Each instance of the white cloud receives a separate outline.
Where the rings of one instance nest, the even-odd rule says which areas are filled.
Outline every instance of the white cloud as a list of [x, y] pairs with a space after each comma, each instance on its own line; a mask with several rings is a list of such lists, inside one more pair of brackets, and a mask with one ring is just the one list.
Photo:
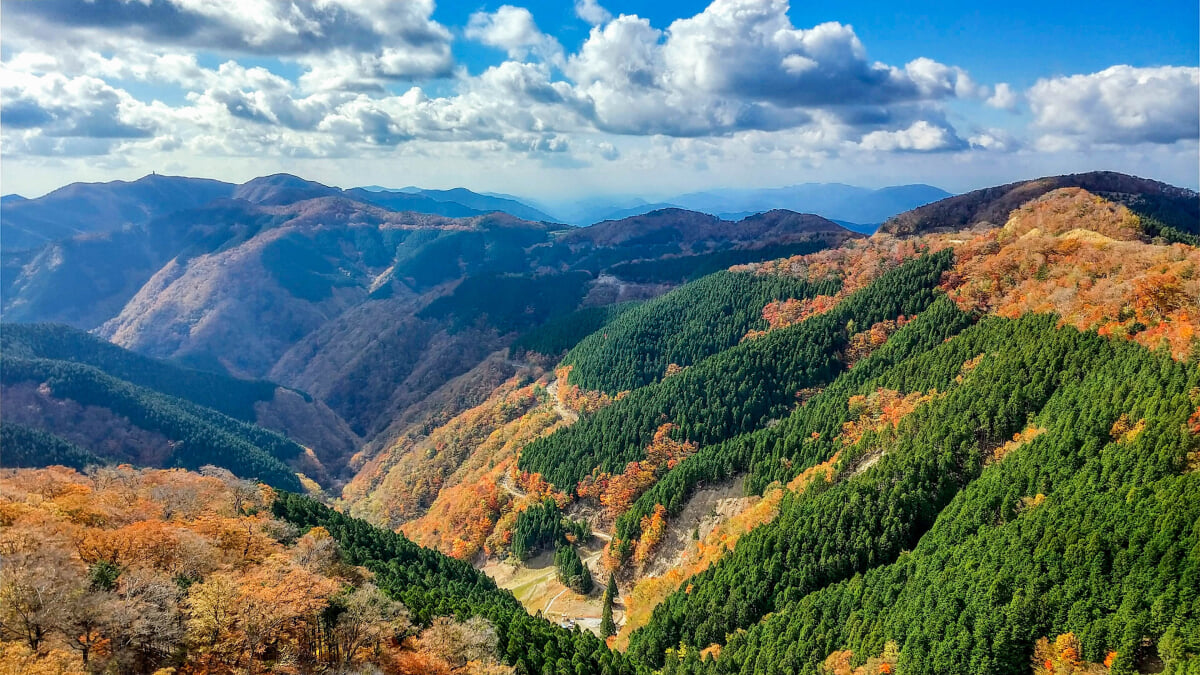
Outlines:
[[576, 16], [581, 19], [593, 25], [599, 25], [608, 22], [612, 17], [611, 13], [597, 2], [597, 0], [576, 0], [574, 7]]
[[1043, 134], [1038, 141], [1039, 147], [1050, 150], [1101, 144], [1128, 145], [1142, 143], [1167, 144], [1200, 137], [1200, 67], [1167, 67], [1137, 68], [1125, 65], [1117, 65], [1096, 73], [1039, 80], [1029, 91], [1027, 96], [1034, 116], [1034, 124]]
[[151, 138], [157, 129], [158, 124], [146, 105], [136, 100], [125, 91], [112, 87], [102, 80], [89, 76], [69, 77], [59, 74], [35, 75], [0, 68], [0, 96], [5, 102], [0, 112], [0, 122], [5, 128], [5, 152], [14, 154], [57, 155], [104, 154], [125, 141]]
[[865, 48], [851, 27], [831, 21], [806, 30], [794, 27], [787, 15], [787, 0], [716, 0], [697, 16], [672, 22], [662, 49], [669, 82], [678, 90], [697, 89], [705, 92], [783, 106], [878, 105], [975, 95], [975, 88], [964, 71], [922, 57], [900, 68], [868, 60]]
[[532, 53], [549, 62], [557, 64], [562, 62], [562, 48], [556, 39], [541, 32], [528, 9], [509, 5], [502, 5], [495, 13], [477, 12], [471, 15], [465, 34], [470, 39], [476, 40], [486, 45], [504, 49], [512, 59], [523, 59]]
[[970, 136], [967, 140], [970, 147], [988, 151], [1007, 152], [1015, 150], [1021, 145], [1010, 133], [1002, 129], [990, 128]]
[[687, 136], [727, 133], [746, 129], [775, 130], [809, 125], [818, 113], [840, 116], [850, 133], [902, 128], [912, 123], [922, 104], [959, 97], [982, 98], [987, 90], [976, 85], [964, 70], [921, 57], [899, 68], [868, 60], [866, 49], [850, 26], [829, 22], [806, 30], [794, 27], [787, 15], [788, 3], [783, 0], [716, 0], [698, 15], [674, 21], [664, 32], [653, 27], [642, 17], [623, 15], [602, 26], [594, 26], [580, 51], [569, 58], [564, 71], [594, 103], [598, 128], [616, 133]]
[[921, 119], [905, 129], [890, 131], [875, 131], [867, 134], [862, 138], [861, 145], [864, 149], [889, 152], [893, 151], [928, 152], [959, 149], [964, 145], [951, 129], [933, 124]]
[[[1081, 153], [1092, 144], [1166, 142], [1197, 137], [1197, 68], [1113, 68], [1098, 74], [1042, 80], [1027, 93], [1037, 143], [1011, 128], [981, 128], [970, 121], [971, 106], [1016, 110], [1024, 98], [1006, 83], [982, 86], [961, 68], [916, 55], [904, 64], [875, 62], [851, 26], [832, 22], [804, 28], [792, 25], [785, 0], [715, 0], [701, 12], [658, 28], [637, 15], [612, 16], [594, 0], [576, 1], [575, 13], [592, 26], [580, 49], [569, 56], [555, 38], [542, 32], [528, 9], [510, 5], [472, 15], [461, 35], [507, 53], [508, 60], [477, 73], [453, 64], [451, 31], [432, 20], [433, 1], [341, 0], [158, 0], [145, 6], [123, 0], [46, 0], [4, 9], [3, 151], [14, 166], [37, 156], [100, 155], [131, 162], [133, 157], [222, 158], [406, 159], [415, 162], [486, 160], [488, 167], [531, 162], [542, 168], [601, 166], [614, 159], [657, 177], [673, 164], [694, 172], [748, 165], [813, 168], [832, 161], [916, 163], [919, 153], [954, 152], [953, 160], [1005, 151], [1013, 161], [1036, 150]], [[198, 53], [216, 54], [225, 62], [213, 67]]]
[[1015, 110], [1020, 100], [1019, 94], [1007, 83], [997, 83], [994, 88], [992, 95], [986, 99], [987, 105], [998, 109], [1011, 111]]
[[239, 0], [160, 0], [155, 2], [119, 0], [39, 0], [5, 5], [4, 39], [7, 46], [24, 49], [52, 46], [56, 51], [85, 49], [110, 54], [134, 55], [148, 46], [164, 51], [201, 50], [235, 57], [248, 54], [304, 60], [325, 57], [340, 63], [356, 64], [364, 73], [361, 79], [394, 80], [447, 76], [452, 72], [451, 33], [432, 18], [433, 0]]

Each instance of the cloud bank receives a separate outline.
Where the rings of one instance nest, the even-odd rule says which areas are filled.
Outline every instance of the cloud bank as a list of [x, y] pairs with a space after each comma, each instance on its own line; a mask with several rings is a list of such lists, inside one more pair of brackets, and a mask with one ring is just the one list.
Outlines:
[[[1090, 147], [1194, 144], [1198, 134], [1200, 68], [1186, 67], [1138, 68], [1118, 65], [1096, 73], [1042, 79], [1024, 92], [1001, 83], [977, 83], [965, 69], [917, 54], [903, 64], [874, 61], [852, 26], [835, 22], [796, 27], [785, 0], [715, 0], [699, 13], [658, 27], [639, 15], [614, 15], [594, 0], [576, 0], [575, 16], [589, 26], [587, 36], [572, 53], [541, 29], [530, 10], [513, 4], [474, 13], [463, 26], [446, 26], [433, 19], [433, 0], [46, 0], [6, 5], [3, 29], [6, 56], [0, 65], [3, 124], [2, 149], [8, 160], [89, 156], [151, 160], [158, 155], [314, 159], [409, 157], [535, 161], [554, 168], [601, 166], [614, 162], [673, 163], [695, 169], [758, 157], [790, 166], [815, 166], [838, 158], [857, 163], [917, 155], [1083, 151]], [[455, 60], [455, 45], [472, 43], [503, 58], [485, 69]], [[970, 111], [1007, 110], [1014, 121], [1005, 128], [972, 121]]]

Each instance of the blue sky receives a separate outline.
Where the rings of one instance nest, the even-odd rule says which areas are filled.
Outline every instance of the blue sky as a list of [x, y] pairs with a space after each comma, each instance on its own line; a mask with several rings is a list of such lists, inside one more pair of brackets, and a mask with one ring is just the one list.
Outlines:
[[[1029, 86], [1039, 77], [1099, 71], [1117, 62], [1138, 66], [1200, 64], [1200, 2], [1089, 2], [1083, 10], [1079, 2], [1019, 1], [1000, 3], [962, 2], [909, 2], [792, 3], [789, 15], [796, 26], [808, 26], [832, 20], [851, 24], [875, 58], [889, 62], [904, 62], [918, 54], [963, 67], [979, 77], [1003, 80]], [[555, 34], [566, 47], [574, 49], [587, 38], [588, 26], [577, 18], [570, 3], [558, 0], [517, 3], [531, 10], [543, 30]], [[654, 25], [664, 27], [677, 18], [702, 12], [708, 2], [643, 2], [627, 1], [602, 3], [614, 14], [635, 14], [649, 18]], [[433, 17], [449, 25], [464, 25], [472, 12], [494, 10], [504, 3], [441, 2]], [[497, 63], [502, 59], [492, 49], [463, 49], [468, 65]]]
[[4, 191], [36, 195], [75, 180], [130, 179], [154, 171], [240, 180], [284, 170], [328, 183], [467, 187], [561, 201], [608, 193], [655, 196], [696, 189], [836, 181], [869, 186], [923, 182], [957, 191], [1041, 175], [1097, 169], [1125, 171], [1195, 188], [1200, 181], [1200, 10], [1197, 2], [1022, 2], [788, 3], [778, 0], [649, 3], [617, 0], [475, 2], [308, 0], [44, 0], [30, 3], [5, 2], [0, 49], [0, 176]]

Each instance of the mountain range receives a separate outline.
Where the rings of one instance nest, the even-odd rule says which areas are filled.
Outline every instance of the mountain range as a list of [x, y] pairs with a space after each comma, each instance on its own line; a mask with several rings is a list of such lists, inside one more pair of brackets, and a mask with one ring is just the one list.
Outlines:
[[79, 234], [111, 232], [126, 227], [137, 227], [175, 211], [199, 207], [220, 199], [243, 200], [262, 205], [279, 205], [321, 196], [340, 196], [394, 210], [457, 217], [469, 217], [497, 211], [527, 220], [542, 222], [562, 222], [582, 226], [606, 220], [617, 220], [669, 208], [699, 211], [733, 221], [770, 210], [788, 210], [817, 214], [868, 234], [886, 218], [951, 195], [943, 190], [925, 185], [897, 186], [874, 190], [835, 183], [810, 183], [770, 189], [726, 189], [684, 194], [654, 202], [638, 198], [598, 198], [540, 206], [537, 201], [506, 195], [477, 193], [464, 188], [437, 190], [412, 187], [389, 189], [377, 185], [343, 190], [282, 173], [259, 178], [240, 185], [211, 180], [153, 174], [138, 180], [72, 184], [31, 200], [18, 195], [3, 196], [0, 230], [7, 251], [34, 249], [42, 244]]
[[[1200, 666], [1200, 529], [1200, 194], [1117, 172], [1042, 177], [942, 198], [878, 217], [879, 231], [867, 237], [819, 214], [753, 207], [735, 219], [667, 206], [579, 228], [490, 208], [507, 196], [364, 188], [341, 190], [284, 174], [232, 185], [154, 176], [136, 182], [70, 187], [39, 200], [6, 200], [20, 242], [2, 256], [0, 521], [6, 528], [0, 655], [64, 672], [99, 666], [148, 674], [167, 667], [241, 673], [247, 653], [258, 670], [331, 671], [350, 635], [346, 661], [399, 673], [537, 673], [634, 675], [996, 673], [1004, 675], [1190, 673]], [[871, 199], [845, 186], [690, 195], [693, 204], [715, 210], [773, 199]], [[929, 187], [881, 191], [878, 203], [937, 198]], [[153, 641], [135, 637], [143, 615], [156, 617]], [[11, 637], [19, 619], [38, 640]], [[416, 212], [423, 199], [450, 213]]]
[[727, 219], [736, 219], [774, 209], [783, 209], [817, 214], [868, 234], [889, 217], [950, 196], [948, 192], [935, 187], [919, 184], [870, 189], [837, 183], [807, 183], [776, 188], [754, 189], [720, 189], [682, 194], [651, 202], [638, 198], [610, 199], [599, 198], [546, 205], [544, 209], [560, 214], [564, 221], [574, 224], [588, 224], [604, 220], [616, 220], [666, 208], [680, 208], [712, 214]]
[[[58, 218], [46, 232], [74, 232], [34, 248], [2, 251], [3, 317], [5, 321], [66, 323], [141, 353], [187, 366], [247, 378], [266, 378], [308, 393], [330, 406], [358, 437], [371, 441], [434, 392], [508, 344], [518, 333], [567, 309], [651, 296], [680, 281], [725, 266], [837, 245], [858, 235], [820, 217], [775, 211], [735, 223], [676, 209], [580, 229], [493, 212], [483, 214], [454, 202], [435, 202], [448, 216], [404, 210], [434, 199], [407, 192], [341, 190], [288, 175], [275, 175], [238, 185], [153, 176], [134, 183], [76, 186], [20, 203], [16, 222]], [[171, 196], [192, 189], [179, 210], [170, 211]], [[471, 203], [481, 207], [504, 200], [475, 195]], [[100, 227], [86, 213], [112, 214]], [[115, 228], [121, 214], [139, 217]], [[106, 202], [120, 203], [120, 210], [99, 207]], [[467, 198], [456, 190], [438, 196]]]

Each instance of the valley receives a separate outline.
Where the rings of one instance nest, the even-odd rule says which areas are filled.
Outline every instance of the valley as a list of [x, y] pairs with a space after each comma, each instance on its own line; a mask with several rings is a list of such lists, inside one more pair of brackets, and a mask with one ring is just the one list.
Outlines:
[[[156, 176], [131, 183], [71, 186], [3, 212], [6, 239], [0, 336], [0, 457], [1, 657], [33, 672], [315, 672], [636, 674], [1191, 673], [1200, 663], [1200, 249], [1200, 195], [1123, 173], [1099, 172], [1036, 179], [943, 198], [893, 215], [870, 237], [816, 215], [769, 209], [732, 220], [672, 207], [579, 227], [558, 224], [532, 205], [476, 193], [335, 188], [281, 174], [238, 185]], [[173, 627], [153, 639], [129, 617], [141, 613]], [[44, 600], [46, 579], [62, 591]], [[80, 208], [105, 216], [82, 222]]]

